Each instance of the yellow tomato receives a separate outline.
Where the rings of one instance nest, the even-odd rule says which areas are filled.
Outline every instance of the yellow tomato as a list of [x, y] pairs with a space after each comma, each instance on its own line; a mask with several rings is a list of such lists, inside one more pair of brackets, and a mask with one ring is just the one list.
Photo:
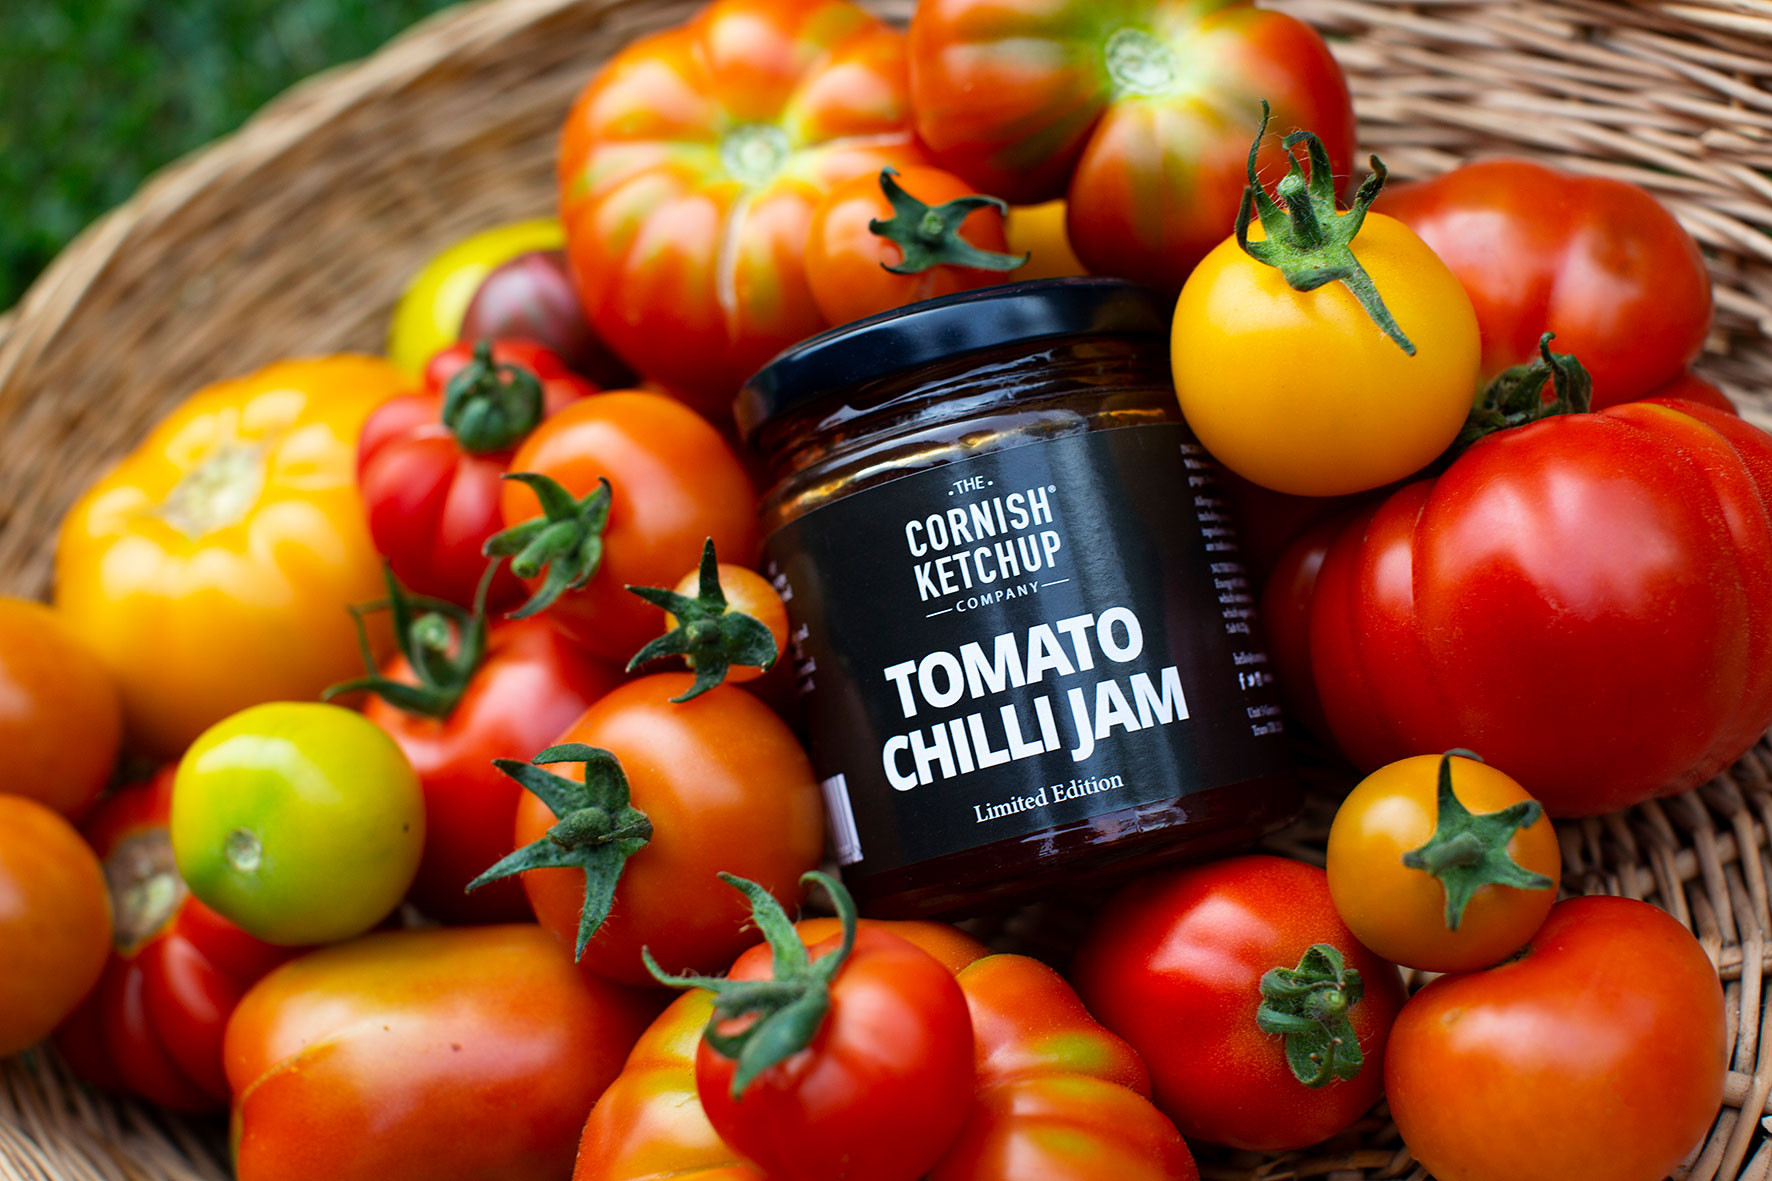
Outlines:
[[1088, 271], [1076, 256], [1070, 244], [1066, 226], [1067, 202], [1062, 198], [1038, 204], [1011, 207], [1005, 223], [1009, 254], [1028, 254], [1028, 261], [1007, 276], [1005, 281], [1016, 281], [1089, 275]]
[[129, 737], [153, 755], [174, 756], [206, 727], [243, 708], [264, 701], [315, 698], [324, 687], [362, 671], [349, 605], [378, 599], [385, 591], [355, 480], [356, 442], [367, 413], [406, 385], [399, 372], [379, 357], [339, 356], [282, 362], [198, 392], [156, 428], [138, 450], [86, 493], [63, 522], [58, 549], [55, 600], [66, 622], [96, 653], [119, 685]]
[[1327, 845], [1327, 880], [1336, 909], [1361, 944], [1395, 963], [1426, 971], [1463, 972], [1494, 966], [1526, 944], [1542, 925], [1555, 900], [1560, 867], [1559, 845], [1553, 824], [1522, 787], [1501, 771], [1466, 757], [1426, 755], [1396, 761], [1372, 773], [1346, 797], [1333, 822]]
[[565, 235], [557, 218], [544, 218], [513, 223], [482, 231], [451, 245], [430, 259], [409, 283], [396, 306], [391, 322], [388, 352], [395, 365], [409, 378], [419, 377], [431, 355], [457, 341], [465, 314], [481, 282], [499, 265], [529, 251], [563, 248]]

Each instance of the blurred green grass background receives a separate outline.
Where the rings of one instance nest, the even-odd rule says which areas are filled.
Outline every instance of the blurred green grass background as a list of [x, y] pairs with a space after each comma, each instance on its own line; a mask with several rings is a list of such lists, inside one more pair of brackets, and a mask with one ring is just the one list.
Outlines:
[[0, 311], [12, 304], [61, 247], [97, 216], [128, 198], [152, 171], [233, 128], [271, 97], [312, 72], [367, 54], [414, 21], [447, 5], [452, 0], [0, 0]]

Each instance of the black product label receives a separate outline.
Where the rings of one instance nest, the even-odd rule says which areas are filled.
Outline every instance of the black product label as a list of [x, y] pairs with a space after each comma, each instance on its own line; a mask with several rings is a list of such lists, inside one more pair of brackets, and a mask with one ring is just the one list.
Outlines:
[[1180, 424], [1101, 430], [1034, 442], [901, 477], [818, 508], [776, 532], [766, 544], [767, 569], [787, 601], [814, 765], [824, 782], [835, 854], [850, 874], [864, 875], [1279, 771], [1286, 763], [1268, 657], [1252, 634], [1254, 595], [1241, 564], [1214, 464]]

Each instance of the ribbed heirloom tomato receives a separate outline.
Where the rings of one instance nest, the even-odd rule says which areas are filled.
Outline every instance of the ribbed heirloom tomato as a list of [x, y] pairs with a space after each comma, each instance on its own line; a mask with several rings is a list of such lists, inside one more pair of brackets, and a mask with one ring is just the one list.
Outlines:
[[924, 159], [911, 131], [903, 35], [847, 0], [717, 0], [686, 25], [636, 42], [611, 59], [579, 97], [567, 118], [559, 160], [561, 207], [573, 272], [591, 324], [620, 356], [646, 376], [702, 396], [710, 408], [729, 401], [745, 378], [778, 350], [825, 327], [807, 285], [803, 257], [813, 206], [841, 181]]

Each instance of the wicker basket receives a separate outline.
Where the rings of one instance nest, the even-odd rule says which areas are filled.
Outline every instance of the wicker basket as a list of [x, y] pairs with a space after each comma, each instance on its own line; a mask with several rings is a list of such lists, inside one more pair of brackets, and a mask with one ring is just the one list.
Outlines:
[[[169, 169], [75, 242], [0, 326], [0, 591], [33, 595], [46, 591], [55, 523], [72, 498], [184, 392], [287, 354], [381, 347], [388, 312], [406, 276], [439, 246], [487, 224], [551, 211], [554, 136], [569, 101], [597, 63], [637, 34], [683, 20], [695, 0], [496, 0], [439, 15], [365, 62], [309, 80], [275, 102], [237, 134]], [[1717, 281], [1718, 320], [1703, 367], [1762, 425], [1772, 426], [1772, 3], [1767, 0], [1417, 0], [1268, 0], [1328, 32], [1353, 81], [1363, 141], [1403, 177], [1422, 175], [1482, 153], [1508, 151], [1642, 183], [1671, 205], [1704, 247]], [[1567, 889], [1646, 897], [1692, 927], [1726, 981], [1732, 1055], [1724, 1107], [1711, 1134], [1680, 1175], [1695, 1181], [1772, 1177], [1772, 1145], [1760, 1124], [1772, 1097], [1772, 1029], [1765, 1025], [1772, 751], [1762, 745], [1728, 773], [1689, 795], [1562, 827]], [[225, 1179], [220, 1124], [177, 1120], [82, 1088], [47, 1054], [0, 1063], [0, 1179]], [[1339, 1142], [1285, 1158], [1207, 1153], [1201, 1167], [1207, 1178], [1423, 1178], [1380, 1109]], [[1036, 908], [1017, 916], [1002, 937], [1051, 944], [1075, 917]], [[1320, 859], [1328, 802], [1281, 843], [1288, 853]], [[889, 15], [906, 16], [910, 0], [886, 0]]]

